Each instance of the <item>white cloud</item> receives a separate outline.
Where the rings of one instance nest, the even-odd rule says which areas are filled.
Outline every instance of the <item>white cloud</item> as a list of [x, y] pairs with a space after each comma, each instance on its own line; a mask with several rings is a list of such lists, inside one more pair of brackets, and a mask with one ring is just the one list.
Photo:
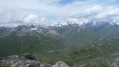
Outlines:
[[37, 22], [38, 18], [39, 17], [35, 14], [30, 14], [24, 18], [24, 22], [27, 23]]
[[38, 15], [34, 14], [28, 14], [27, 16], [23, 17], [23, 20], [24, 24], [37, 24], [35, 25], [41, 24], [42, 25], [46, 23], [47, 22], [48, 22], [46, 18], [44, 17], [39, 17]]
[[[113, 4], [109, 4], [118, 1], [116, 0], [107, 0], [103, 1], [99, 0], [74, 0], [74, 2], [67, 4], [63, 5], [58, 3], [61, 1], [59, 0], [28, 0], [0, 0], [0, 20], [1, 20], [0, 24], [3, 25], [8, 24], [6, 25], [15, 24], [48, 24], [55, 23], [51, 21], [54, 21], [58, 19], [54, 19], [52, 20], [50, 19], [51, 17], [54, 18], [60, 17], [65, 18], [72, 18], [77, 22], [76, 18], [77, 20], [78, 18], [78, 22], [81, 21], [99, 21], [112, 21], [119, 22], [115, 20], [119, 16], [118, 11], [119, 13], [119, 7]], [[21, 21], [21, 22], [17, 22], [17, 21]], [[23, 20], [25, 22], [22, 22]]]

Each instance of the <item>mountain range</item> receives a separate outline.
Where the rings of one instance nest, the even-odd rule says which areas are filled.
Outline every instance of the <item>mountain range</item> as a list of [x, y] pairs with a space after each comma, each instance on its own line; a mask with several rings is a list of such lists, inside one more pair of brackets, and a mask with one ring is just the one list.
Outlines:
[[[92, 62], [91, 58], [92, 59], [97, 62], [98, 61], [93, 59], [98, 59], [99, 55], [100, 57], [105, 57], [109, 59], [112, 57], [111, 54], [114, 54], [119, 51], [118, 49], [119, 31], [119, 25], [114, 23], [106, 22], [90, 22], [82, 24], [76, 23], [72, 23], [69, 22], [65, 23], [58, 23], [52, 26], [33, 25], [22, 25], [15, 27], [0, 27], [0, 57], [3, 57], [11, 55], [23, 55], [24, 53], [28, 53], [33, 54], [39, 58], [43, 61], [53, 64], [51, 63], [62, 60], [66, 62], [66, 63], [70, 65], [74, 65], [76, 63], [81, 64], [84, 63], [82, 62], [87, 63], [88, 60]], [[102, 58], [101, 58], [101, 60], [105, 60]], [[84, 61], [84, 59], [87, 60], [87, 61]], [[73, 58], [75, 59], [72, 59]]]
[[10, 36], [14, 35], [19, 36], [24, 36], [30, 34], [28, 35], [35, 36], [39, 36], [39, 34], [46, 35], [44, 36], [60, 37], [66, 38], [66, 39], [74, 41], [79, 41], [83, 42], [81, 41], [88, 42], [93, 42], [102, 40], [107, 37], [117, 37], [119, 34], [119, 25], [114, 23], [104, 22], [91, 22], [85, 23], [81, 25], [78, 23], [68, 23], [67, 21], [67, 25], [65, 22], [65, 25], [61, 23], [59, 23], [53, 26], [45, 26], [37, 25], [39, 26], [31, 25], [22, 25], [15, 27], [0, 27], [0, 37]]

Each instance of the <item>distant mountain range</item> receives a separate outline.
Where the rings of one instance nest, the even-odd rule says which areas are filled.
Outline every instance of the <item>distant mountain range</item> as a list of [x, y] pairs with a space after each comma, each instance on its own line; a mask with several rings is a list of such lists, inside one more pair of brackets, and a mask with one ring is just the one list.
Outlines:
[[32, 36], [39, 36], [37, 35], [42, 34], [46, 36], [48, 35], [49, 37], [49, 35], [55, 37], [55, 36], [59, 37], [63, 37], [69, 40], [75, 41], [92, 42], [98, 41], [102, 40], [107, 37], [117, 37], [119, 34], [119, 25], [114, 23], [106, 22], [91, 22], [85, 23], [81, 25], [78, 23], [68, 23], [67, 21], [67, 24], [64, 24], [60, 23], [56, 24], [53, 26], [42, 26], [38, 25], [40, 26], [30, 25], [23, 25], [15, 27], [0, 27], [0, 37], [8, 36], [13, 35], [19, 36], [23, 36], [28, 34]]
[[53, 26], [46, 26], [36, 25], [38, 26], [32, 25], [22, 25], [15, 27], [0, 27], [0, 50], [1, 56], [7, 56], [11, 54], [18, 54], [25, 53], [29, 52], [34, 53], [38, 51], [38, 52], [43, 53], [45, 49], [46, 53], [49, 50], [55, 50], [59, 49], [68, 48], [76, 44], [76, 45], [80, 43], [81, 44], [86, 44], [97, 43], [102, 41], [107, 38], [118, 38], [119, 34], [119, 26], [118, 24], [114, 24], [106, 22], [89, 22], [81, 25], [82, 24], [76, 23], [69, 23], [65, 24], [59, 23]]

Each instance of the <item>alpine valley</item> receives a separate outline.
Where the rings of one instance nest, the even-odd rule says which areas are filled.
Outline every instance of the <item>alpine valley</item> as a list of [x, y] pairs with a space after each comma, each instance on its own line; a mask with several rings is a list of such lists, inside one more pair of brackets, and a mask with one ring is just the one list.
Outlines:
[[65, 24], [61, 23], [57, 23], [57, 24], [51, 26], [35, 25], [20, 25], [16, 27], [0, 27], [0, 57], [2, 58], [6, 57], [10, 55], [17, 55], [22, 56], [27, 53], [30, 54], [31, 54], [38, 58], [40, 61], [48, 63], [53, 64], [58, 61], [63, 61], [71, 67], [119, 67], [119, 26], [117, 23], [105, 22], [98, 22], [74, 23], [66, 22]]

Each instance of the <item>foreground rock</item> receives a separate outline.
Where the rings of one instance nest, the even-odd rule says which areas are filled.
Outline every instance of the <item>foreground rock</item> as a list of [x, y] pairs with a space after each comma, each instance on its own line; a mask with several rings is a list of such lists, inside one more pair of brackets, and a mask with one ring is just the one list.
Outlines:
[[12, 55], [14, 56], [10, 56], [6, 58], [0, 60], [0, 67], [70, 67], [62, 61], [59, 61], [57, 62], [53, 65], [41, 62], [37, 60], [34, 56], [30, 55], [26, 55], [23, 57], [19, 57], [16, 55]]
[[56, 62], [53, 66], [54, 67], [69, 67], [67, 64], [62, 61], [60, 61]]

